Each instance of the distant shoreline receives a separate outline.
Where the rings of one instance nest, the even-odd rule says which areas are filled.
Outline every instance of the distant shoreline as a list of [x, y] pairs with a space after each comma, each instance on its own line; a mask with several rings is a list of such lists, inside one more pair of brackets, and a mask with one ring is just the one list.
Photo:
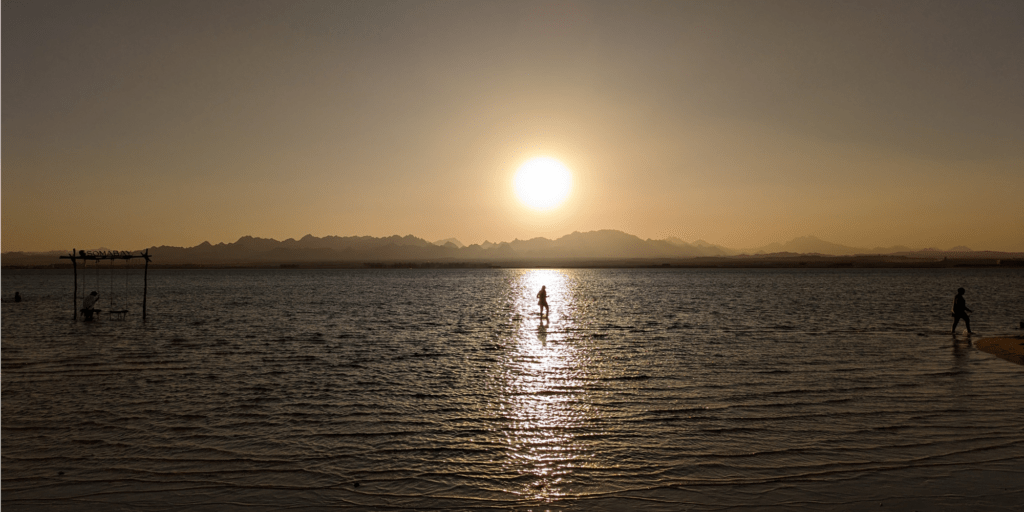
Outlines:
[[[513, 268], [681, 268], [774, 269], [810, 268], [821, 269], [866, 268], [1024, 268], [1024, 259], [925, 259], [885, 256], [861, 256], [847, 257], [825, 256], [770, 256], [746, 257], [742, 256], [681, 259], [532, 260], [528, 259], [509, 261], [383, 261], [259, 262], [157, 263], [159, 255], [154, 255], [155, 262], [149, 265], [150, 269], [391, 269], [490, 269]], [[59, 262], [50, 264], [3, 265], [1, 269], [73, 269], [70, 263]], [[137, 265], [133, 265], [132, 269], [142, 269]]]

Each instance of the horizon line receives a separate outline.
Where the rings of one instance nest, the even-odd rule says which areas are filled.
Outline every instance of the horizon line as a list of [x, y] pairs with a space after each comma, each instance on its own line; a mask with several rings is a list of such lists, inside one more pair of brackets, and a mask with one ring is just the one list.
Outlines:
[[[537, 240], [556, 241], [574, 234], [587, 234], [609, 232], [630, 236], [642, 241], [666, 242], [675, 245], [670, 239], [675, 239], [691, 247], [705, 246], [735, 252], [734, 256], [781, 253], [794, 251], [782, 249], [784, 246], [801, 240], [820, 243], [861, 252], [852, 252], [848, 255], [865, 254], [874, 254], [878, 250], [901, 252], [988, 252], [1019, 253], [1024, 251], [981, 249], [974, 249], [961, 244], [947, 249], [936, 248], [931, 246], [922, 248], [899, 244], [887, 246], [859, 247], [829, 241], [814, 235], [797, 236], [782, 242], [775, 241], [756, 247], [744, 247], [736, 248], [705, 241], [702, 237], [689, 242], [673, 235], [663, 238], [645, 238], [617, 229], [599, 229], [587, 231], [576, 230], [555, 238], [549, 238], [541, 236], [521, 239], [517, 237], [510, 241], [492, 242], [486, 239], [480, 243], [463, 244], [457, 237], [449, 237], [434, 241], [411, 233], [404, 235], [395, 234], [384, 236], [360, 235], [329, 235], [317, 236], [310, 233], [297, 238], [291, 237], [281, 240], [274, 238], [249, 235], [242, 235], [233, 241], [212, 243], [207, 239], [193, 246], [178, 246], [162, 244], [156, 244], [131, 251], [165, 247], [190, 249], [206, 245], [212, 246], [233, 245], [245, 239], [263, 240], [281, 243], [292, 241], [297, 242], [310, 237], [318, 240], [326, 238], [367, 238], [371, 239], [414, 238], [433, 245], [444, 246], [439, 243], [454, 240], [459, 243], [454, 245], [459, 249], [487, 244], [498, 245]], [[11, 254], [15, 253], [38, 254], [65, 252], [70, 249], [52, 249], [43, 251], [24, 250], [2, 251], [0, 254]], [[82, 250], [113, 250], [103, 246]], [[780, 246], [773, 252], [764, 252], [772, 246]], [[804, 252], [799, 254], [823, 254], [815, 252]]]

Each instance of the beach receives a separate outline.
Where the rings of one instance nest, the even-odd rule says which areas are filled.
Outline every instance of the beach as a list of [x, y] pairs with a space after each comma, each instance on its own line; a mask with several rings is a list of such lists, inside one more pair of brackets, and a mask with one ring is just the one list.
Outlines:
[[978, 349], [1015, 363], [1020, 365], [1024, 365], [1024, 336], [1016, 336], [1014, 337], [1002, 337], [982, 338], [975, 343]]

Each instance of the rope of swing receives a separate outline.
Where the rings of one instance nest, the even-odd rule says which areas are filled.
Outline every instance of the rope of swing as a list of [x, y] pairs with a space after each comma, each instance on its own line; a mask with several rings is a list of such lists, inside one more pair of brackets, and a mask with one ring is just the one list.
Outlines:
[[86, 290], [87, 286], [87, 260], [83, 260], [82, 285], [82, 293], [81, 300], [79, 304], [84, 304], [85, 297], [87, 292]]
[[[123, 306], [122, 310], [127, 310], [128, 304], [127, 305], [129, 291], [131, 262], [129, 258], [125, 258], [125, 291], [119, 303]], [[82, 305], [90, 292], [87, 288], [87, 281], [88, 259], [83, 259], [82, 293], [80, 298]], [[108, 271], [109, 277], [109, 296], [110, 310], [114, 310], [113, 273], [113, 259], [112, 257]], [[100, 266], [99, 259], [96, 259], [94, 265], [94, 291], [100, 289]]]

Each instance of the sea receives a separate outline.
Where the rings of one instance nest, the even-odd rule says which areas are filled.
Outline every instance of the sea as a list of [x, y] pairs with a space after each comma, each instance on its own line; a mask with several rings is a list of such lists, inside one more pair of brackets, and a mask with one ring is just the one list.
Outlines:
[[[1018, 336], [1024, 316], [1024, 269], [202, 269], [148, 270], [110, 266], [78, 272], [78, 298], [70, 270], [3, 270], [2, 277], [2, 505], [5, 511], [516, 510], [873, 510], [1024, 510], [1024, 367], [975, 349], [980, 336]], [[957, 287], [964, 287], [975, 335], [950, 335], [950, 310]], [[85, 290], [99, 292], [97, 321], [74, 320]], [[541, 318], [535, 296], [546, 285], [550, 314]], [[124, 321], [108, 314], [110, 310], [128, 310]]]

